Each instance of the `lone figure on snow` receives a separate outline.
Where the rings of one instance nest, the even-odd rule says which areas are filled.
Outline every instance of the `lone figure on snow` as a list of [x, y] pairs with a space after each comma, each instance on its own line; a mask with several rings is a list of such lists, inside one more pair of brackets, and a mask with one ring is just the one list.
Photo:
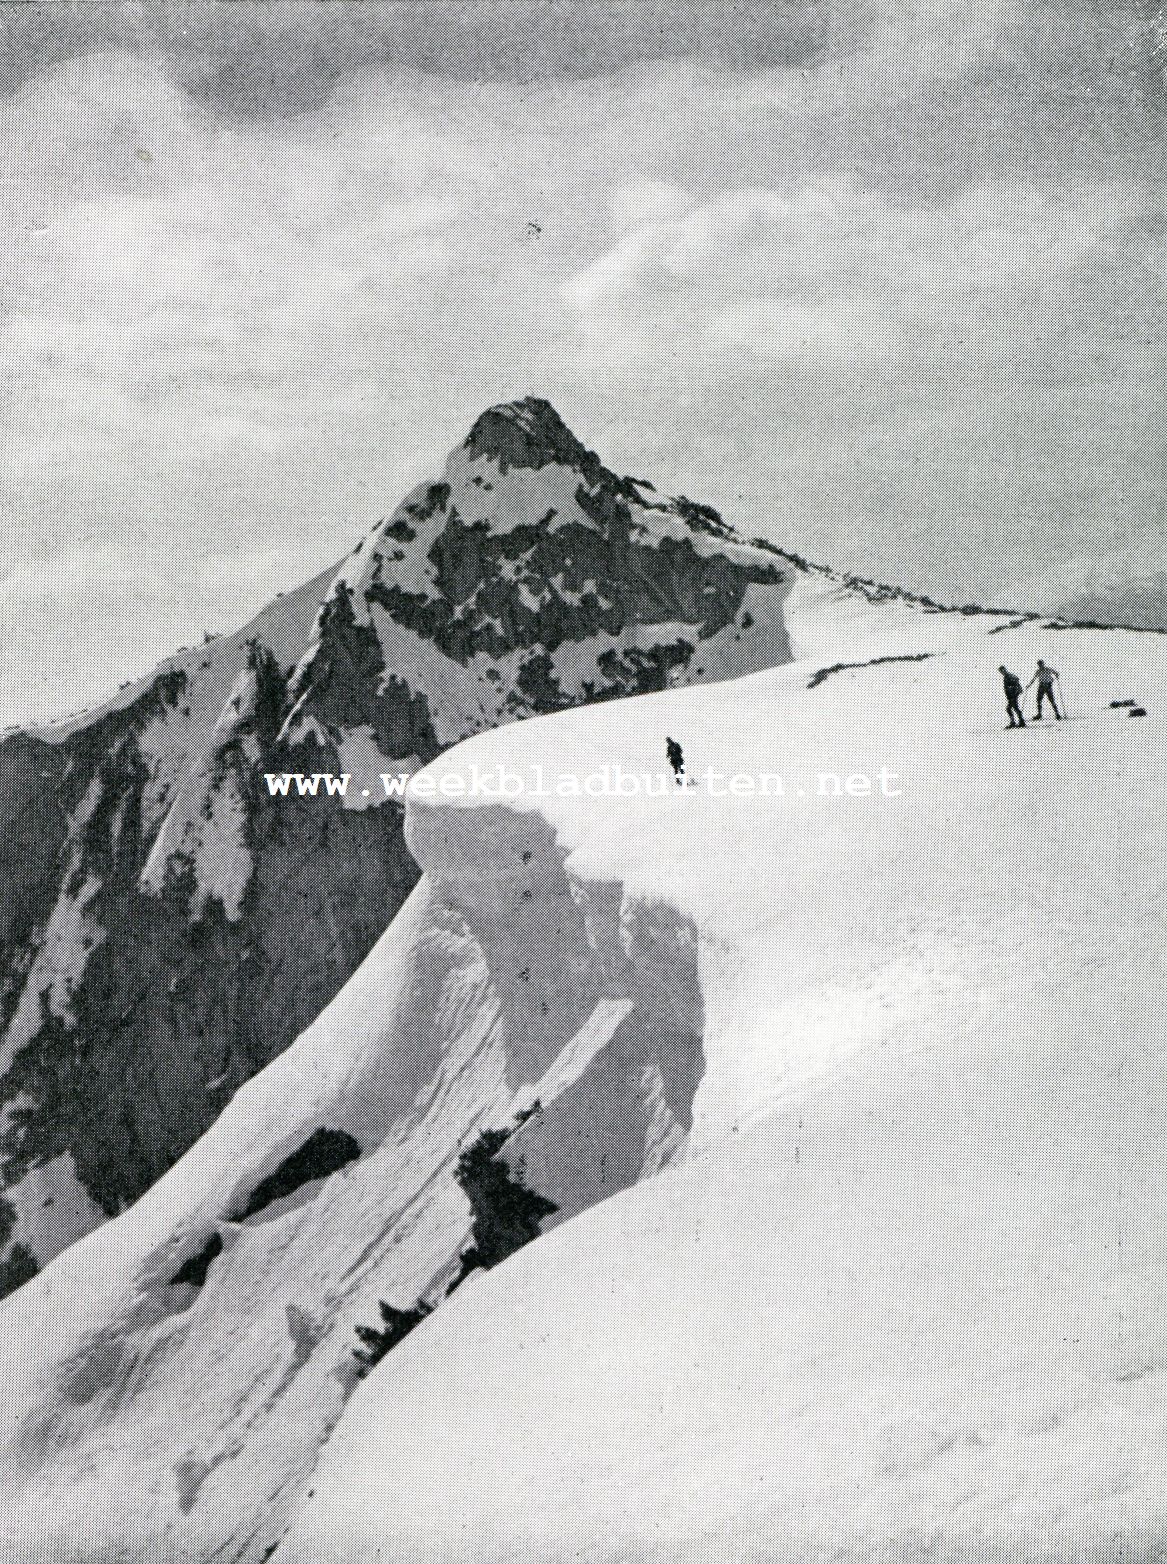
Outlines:
[[1034, 720], [1041, 720], [1044, 701], [1048, 698], [1056, 718], [1060, 721], [1064, 713], [1059, 709], [1055, 696], [1055, 687], [1059, 678], [1056, 671], [1039, 658], [1034, 676], [1025, 687], [1027, 692], [1033, 683], [1037, 683], [1037, 707]]
[[669, 736], [666, 740], [666, 752], [668, 760], [677, 782], [684, 784], [684, 761], [682, 749], [679, 743]]
[[1020, 704], [1024, 691], [1020, 678], [1001, 664], [999, 671], [1002, 676], [1009, 720], [1008, 727], [1025, 727], [1025, 723]]

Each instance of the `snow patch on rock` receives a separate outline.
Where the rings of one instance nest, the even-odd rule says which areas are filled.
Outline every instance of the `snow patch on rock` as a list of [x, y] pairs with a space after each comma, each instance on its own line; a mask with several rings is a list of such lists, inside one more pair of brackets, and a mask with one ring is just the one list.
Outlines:
[[229, 921], [237, 921], [242, 914], [244, 897], [251, 878], [253, 862], [247, 840], [248, 814], [235, 774], [230, 768], [213, 771], [201, 765], [185, 782], [153, 844], [140, 878], [141, 887], [161, 896], [185, 871], [193, 875], [194, 889], [189, 908], [191, 917], [198, 917], [211, 897], [219, 901]]
[[16, 1052], [29, 1042], [40, 1026], [44, 1008], [58, 1020], [73, 1020], [71, 997], [90, 955], [104, 937], [104, 930], [88, 915], [87, 910], [100, 888], [101, 881], [91, 873], [77, 889], [66, 884], [53, 909], [0, 1051], [0, 1075], [8, 1069]]
[[72, 1243], [92, 1231], [107, 1219], [77, 1178], [72, 1155], [67, 1151], [32, 1169], [20, 1182], [5, 1189], [5, 1198], [16, 1211], [16, 1221], [10, 1239], [32, 1253], [40, 1265], [55, 1256], [65, 1244]]
[[379, 807], [387, 801], [388, 796], [380, 780], [381, 774], [412, 772], [420, 768], [420, 761], [413, 756], [410, 764], [382, 754], [378, 748], [372, 728], [367, 725], [343, 732], [338, 745], [338, 763], [341, 774], [349, 774], [351, 780], [343, 798], [343, 807], [356, 810]]

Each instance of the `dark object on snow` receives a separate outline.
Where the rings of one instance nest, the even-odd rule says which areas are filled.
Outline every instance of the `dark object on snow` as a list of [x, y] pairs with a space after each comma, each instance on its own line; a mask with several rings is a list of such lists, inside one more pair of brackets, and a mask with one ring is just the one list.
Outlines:
[[1128, 708], [1134, 708], [1137, 704], [1135, 700], [1127, 698], [1128, 699], [1117, 699], [1110, 702], [1111, 709]]
[[358, 1325], [355, 1332], [362, 1346], [352, 1350], [362, 1378], [432, 1312], [431, 1307], [419, 1300], [413, 1309], [400, 1310], [383, 1301], [378, 1304], [384, 1329]]
[[[541, 1221], [558, 1210], [558, 1205], [525, 1185], [522, 1178], [522, 1158], [514, 1172], [500, 1154], [515, 1132], [542, 1110], [538, 1100], [516, 1114], [512, 1128], [485, 1130], [460, 1154], [454, 1176], [469, 1200], [473, 1216], [471, 1230], [472, 1244], [460, 1255], [460, 1269], [448, 1285], [444, 1296], [449, 1298], [473, 1271], [493, 1268], [540, 1234]], [[413, 1308], [401, 1310], [382, 1300], [379, 1305], [383, 1329], [359, 1325], [355, 1330], [361, 1345], [353, 1350], [361, 1378], [432, 1313], [434, 1306], [419, 1298]]]
[[298, 1149], [282, 1161], [274, 1171], [257, 1184], [245, 1206], [231, 1221], [246, 1221], [276, 1201], [293, 1193], [304, 1184], [325, 1178], [338, 1171], [361, 1155], [360, 1144], [348, 1132], [320, 1127], [312, 1133]]
[[1141, 706], [1132, 706], [1128, 712], [1128, 717], [1143, 717], [1147, 715], [1146, 709]]
[[[447, 1296], [455, 1291], [474, 1269], [492, 1269], [538, 1235], [542, 1219], [557, 1212], [557, 1204], [524, 1184], [521, 1174], [521, 1160], [514, 1172], [500, 1153], [515, 1130], [486, 1130], [459, 1157], [454, 1176], [466, 1195], [473, 1213], [470, 1247], [462, 1252], [460, 1270], [448, 1289]], [[537, 1107], [520, 1116], [517, 1128], [537, 1111]]]
[[202, 1249], [190, 1257], [170, 1279], [170, 1286], [188, 1285], [200, 1288], [205, 1284], [211, 1265], [223, 1250], [223, 1239], [217, 1230], [209, 1238]]
[[668, 760], [677, 781], [684, 781], [684, 760], [682, 748], [678, 742], [671, 738], [666, 738], [666, 752]]
[[998, 668], [1002, 676], [1010, 727], [1022, 727], [1026, 725], [1021, 709], [1020, 700], [1023, 694], [1023, 688], [1020, 678], [1009, 670], [1003, 664]]
[[920, 662], [934, 656], [930, 651], [910, 654], [900, 654], [880, 656], [861, 662], [842, 662], [817, 669], [812, 675], [807, 685], [808, 690], [815, 689], [828, 678], [843, 671], [857, 670], [891, 663]]

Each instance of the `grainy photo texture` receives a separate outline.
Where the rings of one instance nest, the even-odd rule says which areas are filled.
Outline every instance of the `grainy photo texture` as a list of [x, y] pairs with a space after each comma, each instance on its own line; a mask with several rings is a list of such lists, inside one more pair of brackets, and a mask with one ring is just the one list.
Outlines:
[[0, 1454], [0, 1559], [21, 1564], [1140, 1564], [1167, 1559], [1167, 1043], [1163, 1029], [1167, 599], [1164, 552], [1167, 14], [1147, 0], [0, 0]]

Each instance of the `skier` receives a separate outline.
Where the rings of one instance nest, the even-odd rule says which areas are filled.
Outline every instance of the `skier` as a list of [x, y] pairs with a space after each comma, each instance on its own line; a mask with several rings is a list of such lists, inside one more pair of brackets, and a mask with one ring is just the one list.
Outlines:
[[1055, 685], [1059, 680], [1058, 672], [1039, 658], [1034, 676], [1025, 687], [1026, 691], [1036, 682], [1037, 686], [1037, 707], [1034, 720], [1041, 720], [1044, 701], [1048, 698], [1056, 718], [1060, 721], [1064, 713], [1059, 709], [1055, 696]]
[[1023, 687], [1019, 677], [1007, 669], [1003, 664], [998, 668], [1002, 676], [1009, 720], [1009, 728], [1026, 726], [1019, 702], [1023, 694]]
[[682, 749], [679, 743], [670, 737], [666, 737], [666, 754], [676, 780], [680, 784], [684, 785], [684, 759]]

